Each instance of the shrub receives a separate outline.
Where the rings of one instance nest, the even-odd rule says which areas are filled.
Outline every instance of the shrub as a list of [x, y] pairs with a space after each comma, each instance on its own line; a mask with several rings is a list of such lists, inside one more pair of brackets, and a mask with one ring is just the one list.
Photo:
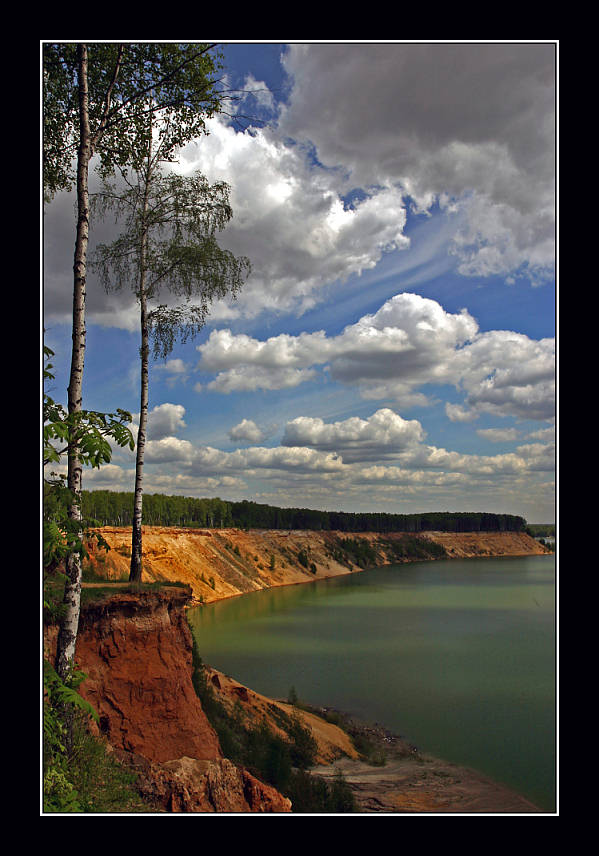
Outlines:
[[[264, 719], [258, 726], [246, 725], [240, 705], [232, 713], [217, 699], [213, 689], [207, 680], [203, 664], [194, 637], [192, 650], [193, 684], [207, 717], [217, 733], [224, 755], [235, 763], [246, 768], [259, 779], [273, 786], [292, 801], [292, 812], [344, 812], [356, 810], [351, 791], [339, 774], [330, 786], [321, 778], [308, 773], [306, 769], [314, 763], [317, 746], [310, 729], [305, 727], [297, 714], [289, 716], [275, 704], [270, 708], [280, 728], [287, 733], [288, 741], [274, 733]], [[293, 686], [289, 693], [290, 700], [298, 697]]]
[[92, 735], [88, 728], [89, 717], [97, 718], [96, 712], [75, 690], [84, 678], [83, 673], [75, 672], [69, 683], [63, 683], [47, 660], [44, 665], [43, 765], [43, 810], [49, 813], [70, 813], [77, 812], [96, 813], [142, 811], [143, 804], [134, 787], [136, 776], [115, 760], [102, 739]]

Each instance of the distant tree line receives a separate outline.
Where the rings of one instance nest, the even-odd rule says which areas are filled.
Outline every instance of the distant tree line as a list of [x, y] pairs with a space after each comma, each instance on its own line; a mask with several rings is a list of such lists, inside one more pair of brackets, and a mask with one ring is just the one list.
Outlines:
[[[169, 496], [161, 494], [144, 494], [142, 521], [144, 525], [176, 526], [194, 528], [230, 528], [236, 526], [232, 515], [231, 504], [218, 498], [194, 498], [175, 495]], [[133, 503], [133, 493], [105, 491], [84, 491], [82, 497], [82, 506], [84, 518], [96, 520], [100, 525], [131, 526]]]
[[[515, 515], [478, 512], [430, 512], [418, 514], [364, 513], [332, 512], [301, 508], [281, 508], [249, 501], [231, 502], [216, 498], [197, 498], [174, 495], [144, 494], [143, 525], [179, 526], [192, 528], [297, 529], [351, 532], [407, 532], [414, 533], [433, 530], [454, 532], [487, 531], [524, 531], [527, 525], [524, 518]], [[131, 526], [133, 492], [82, 491], [82, 512], [85, 519], [95, 521], [96, 525]], [[51, 518], [55, 510], [52, 505], [56, 498], [49, 497], [45, 509], [46, 516]]]
[[429, 512], [421, 514], [361, 513], [323, 511], [301, 508], [280, 508], [244, 500], [231, 503], [234, 525], [241, 528], [332, 530], [355, 532], [417, 532], [434, 530], [459, 532], [470, 531], [522, 531], [526, 525], [525, 519], [514, 515], [477, 512], [454, 513], [450, 512]]
[[527, 524], [526, 529], [527, 533], [536, 538], [545, 537], [555, 537], [556, 533], [556, 529], [555, 524]]

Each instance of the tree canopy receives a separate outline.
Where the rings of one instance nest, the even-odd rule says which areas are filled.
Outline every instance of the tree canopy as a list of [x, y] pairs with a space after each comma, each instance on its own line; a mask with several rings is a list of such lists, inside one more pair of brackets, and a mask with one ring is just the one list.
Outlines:
[[[137, 44], [91, 43], [87, 45], [87, 107], [91, 149], [90, 156], [98, 154], [100, 174], [104, 176], [141, 167], [144, 153], [139, 146], [140, 131], [144, 131], [149, 110], [163, 119], [160, 135], [165, 156], [172, 157], [177, 148], [206, 131], [205, 120], [219, 110], [223, 97], [218, 76], [222, 67], [214, 44], [142, 43]], [[71, 189], [76, 178], [76, 160], [81, 128], [77, 44], [47, 43], [43, 46], [43, 169], [46, 196], [49, 200], [57, 191]]]
[[[525, 519], [516, 515], [479, 512], [430, 512], [419, 514], [398, 514], [374, 512], [357, 513], [297, 508], [283, 508], [248, 501], [234, 502], [216, 498], [199, 498], [176, 495], [146, 494], [144, 498], [143, 524], [181, 527], [332, 530], [350, 532], [372, 531], [377, 532], [407, 532], [414, 533], [433, 530], [455, 532], [484, 531], [523, 531], [526, 526]], [[82, 503], [86, 516], [96, 519], [99, 525], [122, 525], [128, 521], [133, 493], [103, 491], [83, 491]]]

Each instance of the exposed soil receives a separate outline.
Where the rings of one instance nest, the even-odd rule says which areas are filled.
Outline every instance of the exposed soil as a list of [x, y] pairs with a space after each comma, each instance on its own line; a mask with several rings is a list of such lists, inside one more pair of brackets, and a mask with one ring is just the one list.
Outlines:
[[[194, 598], [205, 603], [271, 587], [308, 582], [361, 570], [359, 566], [350, 560], [339, 561], [338, 539], [348, 537], [366, 542], [378, 551], [377, 564], [397, 563], [408, 559], [397, 559], [384, 543], [414, 537], [404, 533], [357, 533], [273, 530], [255, 530], [245, 531], [238, 529], [206, 530], [143, 526], [142, 530], [143, 542], [143, 582], [182, 582], [191, 586]], [[418, 534], [419, 539], [443, 545], [449, 558], [496, 556], [540, 555], [550, 551], [525, 533], [504, 532], [486, 533], [461, 533], [427, 532]], [[131, 543], [131, 527], [105, 527], [99, 530], [111, 548], [107, 554], [92, 540], [89, 546], [90, 557], [87, 568], [104, 579], [127, 580], [129, 572]], [[300, 561], [302, 554], [307, 566]]]
[[[340, 769], [353, 791], [361, 812], [418, 813], [532, 813], [542, 811], [524, 798], [476, 772], [420, 753], [413, 745], [379, 727], [350, 722], [350, 732], [358, 738], [365, 738], [371, 745], [370, 758], [377, 759], [377, 766], [363, 761], [348, 733], [320, 716], [265, 697], [240, 684], [233, 678], [208, 667], [208, 677], [223, 703], [241, 705], [251, 720], [267, 719], [272, 728], [277, 729], [277, 712], [298, 713], [310, 728], [318, 744], [317, 764], [311, 772], [332, 779]], [[349, 533], [267, 530], [199, 530], [158, 527], [143, 527], [143, 582], [181, 582], [191, 587], [195, 603], [213, 601], [269, 587], [301, 583], [360, 570], [357, 566], [332, 558], [338, 537], [347, 538]], [[541, 555], [549, 551], [525, 533], [459, 533], [427, 532], [418, 535], [444, 547], [448, 557]], [[131, 529], [127, 527], [105, 527], [100, 531], [112, 549], [106, 554], [91, 543], [88, 570], [128, 587]], [[381, 536], [376, 533], [350, 533], [352, 537], [380, 546]], [[159, 747], [169, 732], [162, 725], [153, 742]], [[394, 555], [381, 552], [379, 565], [397, 561]], [[128, 734], [129, 744], [134, 736], [141, 741], [147, 730], [147, 721], [136, 735]], [[214, 757], [203, 748], [194, 753], [196, 758]], [[405, 535], [393, 532], [383, 538], [401, 540]], [[309, 566], [305, 567], [298, 558], [301, 552], [308, 556]], [[164, 697], [161, 691], [154, 694], [156, 702]], [[182, 749], [170, 757], [190, 754]], [[105, 585], [100, 582], [85, 584], [90, 587]], [[283, 807], [253, 810], [289, 810]], [[194, 808], [177, 810], [211, 810]]]
[[[378, 725], [365, 724], [346, 714], [328, 709], [310, 711], [260, 695], [232, 678], [207, 666], [207, 677], [219, 699], [228, 706], [239, 705], [247, 719], [257, 722], [264, 718], [272, 730], [278, 732], [277, 709], [289, 715], [296, 714], [310, 730], [318, 745], [316, 764], [309, 772], [331, 781], [340, 770], [352, 790], [361, 813], [385, 812], [394, 813], [510, 813], [541, 813], [540, 809], [525, 798], [475, 771], [426, 755], [409, 742]], [[355, 746], [368, 750], [368, 755], [375, 763], [365, 762]], [[342, 727], [326, 720], [332, 715], [341, 721]]]
[[[361, 733], [378, 751], [379, 761], [377, 766], [344, 756], [331, 764], [314, 767], [311, 772], [331, 781], [340, 771], [351, 788], [362, 813], [376, 812], [441, 814], [448, 813], [485, 813], [490, 814], [539, 813], [543, 811], [520, 795], [475, 771], [426, 755], [402, 738], [378, 726], [360, 724], [354, 720], [349, 724], [353, 734]], [[379, 763], [384, 757], [384, 764]]]
[[244, 719], [255, 725], [262, 720], [266, 721], [270, 729], [285, 739], [287, 735], [280, 725], [280, 712], [286, 716], [297, 715], [310, 730], [318, 746], [316, 764], [329, 764], [343, 757], [358, 759], [359, 755], [347, 733], [336, 725], [315, 714], [295, 707], [284, 701], [272, 699], [262, 695], [241, 684], [233, 678], [205, 665], [206, 676], [217, 699], [231, 711], [235, 706], [242, 713]]

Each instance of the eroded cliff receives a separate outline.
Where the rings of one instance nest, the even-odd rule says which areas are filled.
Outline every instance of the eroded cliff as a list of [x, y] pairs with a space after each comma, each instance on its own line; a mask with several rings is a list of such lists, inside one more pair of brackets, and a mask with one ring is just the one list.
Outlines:
[[[195, 599], [209, 602], [270, 587], [306, 582], [360, 570], [354, 556], [340, 548], [340, 543], [347, 539], [361, 544], [376, 554], [376, 565], [410, 560], [408, 547], [419, 541], [423, 554], [413, 553], [414, 558], [435, 556], [435, 548], [443, 547], [448, 558], [484, 556], [540, 555], [548, 550], [525, 533], [506, 532], [472, 533], [424, 532], [416, 536], [405, 533], [348, 533], [329, 531], [242, 530], [236, 529], [212, 530], [182, 529], [170, 527], [143, 527], [143, 581], [179, 581], [190, 585]], [[99, 530], [112, 549], [107, 553], [90, 543], [90, 569], [109, 579], [128, 579], [132, 533], [129, 527], [105, 527]]]
[[[224, 757], [218, 737], [206, 716], [193, 685], [193, 643], [184, 608], [194, 600], [210, 601], [273, 586], [299, 583], [360, 569], [350, 560], [359, 554], [340, 551], [340, 538], [374, 549], [379, 564], [401, 561], [402, 550], [415, 543], [405, 534], [346, 533], [175, 529], [144, 526], [144, 580], [185, 583], [152, 591], [115, 591], [109, 598], [83, 606], [77, 648], [77, 663], [88, 676], [80, 691], [99, 713], [101, 730], [115, 753], [138, 772], [138, 787], [151, 811], [194, 812], [290, 812], [290, 802], [276, 790]], [[318, 745], [315, 763], [344, 767], [362, 810], [405, 811], [458, 811], [537, 810], [470, 773], [439, 766], [442, 788], [429, 794], [431, 765], [443, 763], [413, 756], [410, 747], [393, 748], [394, 775], [372, 785], [370, 768], [360, 764], [349, 735], [328, 721], [257, 693], [207, 666], [205, 675], [223, 705], [241, 710], [248, 722], [265, 722], [274, 732], [289, 714], [299, 715]], [[533, 539], [522, 533], [454, 533], [430, 532], [418, 536], [431, 552], [441, 544], [447, 557], [533, 555], [548, 552]], [[102, 532], [112, 549], [107, 553], [91, 545], [90, 568], [111, 579], [128, 577], [130, 528], [103, 528]], [[49, 627], [45, 639], [48, 658], [52, 660], [56, 629]], [[415, 792], [423, 798], [413, 802]]]
[[[118, 756], [137, 769], [139, 790], [154, 810], [221, 812], [288, 812], [291, 803], [273, 788], [259, 781], [248, 772], [225, 759], [216, 734], [205, 714], [192, 684], [192, 639], [183, 608], [190, 599], [189, 588], [173, 588], [135, 593], [118, 592], [107, 599], [84, 606], [81, 615], [76, 655], [78, 666], [88, 675], [80, 689], [81, 695], [93, 705], [100, 718], [99, 729]], [[46, 654], [52, 661], [57, 629], [49, 627], [45, 637]]]

